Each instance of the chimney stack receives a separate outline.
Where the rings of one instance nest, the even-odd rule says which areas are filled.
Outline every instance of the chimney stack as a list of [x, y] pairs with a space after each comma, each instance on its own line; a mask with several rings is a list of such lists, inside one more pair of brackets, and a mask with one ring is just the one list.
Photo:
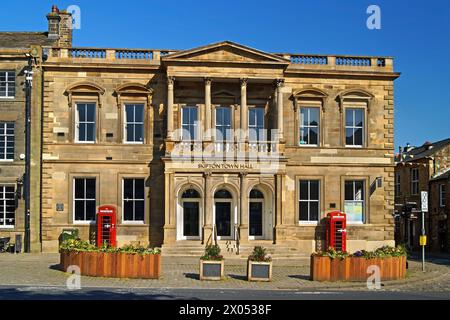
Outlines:
[[54, 45], [60, 47], [72, 47], [72, 15], [64, 10], [60, 11], [56, 5], [52, 5], [52, 12], [47, 15], [48, 25], [48, 38], [54, 40]]

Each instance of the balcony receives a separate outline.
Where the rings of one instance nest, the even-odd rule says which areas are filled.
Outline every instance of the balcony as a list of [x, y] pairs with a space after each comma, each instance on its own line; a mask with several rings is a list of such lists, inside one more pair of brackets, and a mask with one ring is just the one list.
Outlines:
[[283, 155], [284, 149], [284, 144], [274, 141], [234, 142], [236, 141], [166, 141], [166, 156], [178, 158], [188, 157], [191, 158], [201, 158], [240, 159], [254, 159], [277, 158]]

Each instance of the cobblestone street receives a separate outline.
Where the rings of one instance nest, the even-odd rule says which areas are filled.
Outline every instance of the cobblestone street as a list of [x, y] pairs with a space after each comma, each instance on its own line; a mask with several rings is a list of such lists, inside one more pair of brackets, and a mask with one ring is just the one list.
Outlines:
[[[365, 283], [347, 282], [314, 282], [309, 280], [309, 260], [274, 260], [273, 281], [269, 283], [246, 282], [246, 260], [226, 260], [225, 269], [226, 280], [218, 282], [198, 281], [198, 260], [192, 258], [170, 257], [163, 257], [162, 276], [160, 280], [150, 280], [84, 277], [81, 278], [81, 287], [98, 288], [152, 288], [167, 289], [174, 288], [217, 289], [282, 290], [317, 291], [337, 290], [354, 291], [368, 291]], [[59, 287], [64, 288], [69, 274], [59, 271], [59, 255], [55, 254], [20, 255], [2, 254], [0, 258], [0, 285], [10, 287]], [[422, 273], [420, 261], [410, 259], [406, 280], [390, 281], [382, 283], [381, 291], [402, 292], [447, 292], [450, 299], [450, 260], [444, 259], [435, 259], [427, 263], [427, 272]]]

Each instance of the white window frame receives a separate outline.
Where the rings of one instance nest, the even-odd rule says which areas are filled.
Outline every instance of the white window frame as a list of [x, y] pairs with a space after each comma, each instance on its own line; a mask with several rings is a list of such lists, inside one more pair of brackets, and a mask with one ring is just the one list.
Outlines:
[[[299, 129], [298, 135], [299, 133], [298, 141], [298, 145], [304, 147], [315, 147], [319, 146], [320, 142], [320, 107], [308, 106], [302, 106], [300, 107], [299, 118]], [[304, 144], [301, 143], [301, 132], [303, 128], [309, 129], [310, 128], [317, 128], [317, 143], [315, 144], [311, 144], [309, 140], [308, 143]], [[307, 110], [308, 122], [309, 124], [310, 116], [310, 110], [313, 109], [318, 109], [318, 113], [319, 117], [318, 120], [318, 124], [317, 126], [309, 125], [303, 125], [302, 116], [302, 112], [303, 110]]]
[[[365, 124], [366, 126], [365, 119], [365, 109], [363, 108], [351, 107], [347, 107], [346, 109], [345, 107], [344, 118], [344, 131], [345, 147], [354, 148], [363, 148], [365, 144]], [[361, 129], [362, 133], [362, 141], [361, 145], [354, 144], [355, 142], [355, 133], [357, 129]], [[356, 126], [355, 122], [355, 111], [361, 111], [362, 113], [362, 126]], [[347, 144], [346, 133], [347, 129], [352, 129], [353, 135], [353, 144]], [[351, 126], [347, 126], [347, 120], [346, 118], [347, 114], [347, 110], [352, 110], [352, 124]]]
[[[122, 224], [131, 224], [129, 225], [136, 224], [145, 224], [146, 202], [145, 204], [145, 178], [135, 177], [125, 177], [123, 178], [122, 179]], [[144, 215], [143, 220], [135, 220], [135, 202], [138, 201], [143, 201], [144, 205]], [[135, 190], [136, 186], [135, 185], [135, 180], [139, 180], [138, 179], [144, 181], [144, 197], [143, 199], [139, 199], [135, 198], [136, 193]], [[133, 216], [134, 220], [125, 220], [125, 201], [133, 201]], [[133, 180], [133, 198], [131, 199], [125, 199], [125, 183], [124, 185], [125, 180]]]
[[[144, 144], [145, 132], [145, 108], [144, 104], [136, 103], [125, 103], [123, 109], [123, 115], [124, 119], [123, 124], [123, 143], [126, 144]], [[142, 125], [142, 141], [128, 141], [127, 138], [127, 126], [130, 125], [140, 125], [138, 124]], [[133, 106], [133, 121], [131, 122], [127, 122], [127, 106]], [[137, 122], [136, 119], [136, 106], [138, 106], [142, 107], [142, 122]], [[134, 130], [135, 136], [136, 134], [136, 127]]]
[[[298, 207], [298, 220], [299, 224], [308, 224], [317, 225], [321, 218], [321, 207], [320, 203], [321, 195], [321, 180], [317, 179], [299, 179], [298, 182], [298, 188], [299, 186], [298, 193], [299, 200]], [[310, 219], [310, 203], [312, 203], [313, 202], [317, 202], [318, 206], [318, 219], [317, 221], [313, 220]], [[300, 203], [305, 201], [308, 205], [308, 220], [301, 220]], [[301, 199], [301, 182], [303, 181], [307, 181], [308, 183], [308, 199], [304, 200]], [[311, 181], [317, 181], [318, 183], [318, 199], [311, 199]]]
[[[75, 141], [76, 143], [91, 144], [95, 144], [97, 139], [97, 132], [96, 134], [97, 128], [97, 104], [93, 102], [77, 102], [75, 105]], [[79, 139], [79, 135], [80, 125], [78, 107], [80, 105], [94, 105], [94, 121], [84, 121], [81, 123], [88, 124], [94, 124], [94, 140], [90, 141], [80, 141]], [[86, 110], [87, 111], [87, 107]], [[87, 116], [87, 112], [86, 113]]]
[[[366, 193], [365, 195], [366, 189], [366, 184], [365, 180], [357, 179], [353, 179], [355, 180], [345, 180], [344, 183], [344, 212], [346, 203], [362, 203], [362, 221], [351, 221], [347, 220], [347, 224], [365, 224], [366, 220]], [[356, 199], [350, 200], [346, 200], [345, 197], [345, 185], [348, 181], [352, 183], [353, 194], [353, 198], [355, 198], [356, 194], [355, 189], [356, 191], [355, 184], [357, 182], [361, 182], [362, 184], [362, 200], [354, 200]]]
[[446, 185], [444, 184], [440, 184], [439, 187], [439, 206], [441, 207], [445, 207], [446, 197]]
[[[410, 174], [411, 174], [410, 178], [411, 184], [411, 195], [418, 195], [419, 193], [419, 169], [417, 168], [411, 168]], [[417, 190], [413, 190], [415, 189], [414, 186], [417, 186]], [[416, 178], [414, 173], [417, 173], [417, 177]], [[414, 192], [415, 191], [417, 192]]]
[[[193, 142], [199, 139], [198, 124], [199, 126], [199, 110], [198, 106], [194, 105], [186, 105], [181, 107], [181, 140], [187, 142]], [[197, 119], [195, 120], [193, 124], [189, 123], [189, 122], [185, 124], [184, 121], [185, 120], [183, 115], [184, 113], [184, 109], [196, 109], [197, 111]], [[190, 139], [185, 139], [185, 137], [183, 137], [184, 133], [184, 126], [193, 126], [194, 128], [194, 132], [195, 138], [190, 137]]]
[[[248, 111], [248, 132], [249, 130], [248, 136], [250, 140], [250, 134], [251, 130], [255, 130], [257, 138], [257, 139], [253, 141], [251, 140], [248, 142], [258, 142], [267, 140], [266, 136], [265, 127], [265, 108], [260, 106], [255, 106], [257, 107], [249, 108]], [[250, 124], [250, 112], [252, 109], [255, 110], [262, 110], [263, 123], [262, 127], [258, 126], [257, 121], [258, 120], [257, 116], [258, 112], [255, 112], [254, 122], [254, 126]], [[262, 137], [260, 134], [262, 130]]]
[[[0, 214], [0, 220], [1, 218], [0, 225], [0, 229], [14, 229], [16, 221], [15, 222], [17, 208], [14, 208], [14, 224], [12, 225], [6, 225], [6, 202], [12, 200], [16, 201], [15, 200], [15, 194], [16, 190], [14, 185], [10, 184], [2, 184], [4, 185], [0, 185], [3, 189], [3, 192], [0, 192], [0, 202], [3, 202], [3, 210]], [[8, 187], [12, 187], [14, 191], [13, 196], [13, 198], [6, 198], [6, 188]]]
[[[75, 217], [75, 213], [76, 207], [75, 205], [76, 201], [84, 201], [84, 217], [86, 217], [86, 201], [90, 201], [94, 200], [95, 202], [95, 207], [97, 207], [97, 178], [95, 177], [75, 177], [73, 178], [73, 182], [72, 199], [73, 197], [72, 206], [73, 224], [77, 224], [81, 225], [88, 224], [95, 224], [96, 220], [96, 212], [94, 215], [94, 219], [92, 220], [76, 220]], [[89, 198], [86, 198], [86, 179], [94, 179], [95, 183], [95, 198], [93, 199]], [[83, 179], [84, 181], [84, 198], [76, 198], [75, 181], [78, 179]]]
[[[1, 123], [0, 121], [0, 126], [3, 126], [4, 132], [3, 136], [5, 140], [5, 144], [3, 148], [4, 150], [4, 158], [0, 158], [0, 162], [9, 162], [14, 161], [15, 149], [15, 123], [10, 121], [2, 121]], [[12, 159], [8, 159], [7, 156], [7, 151], [8, 137], [12, 137], [13, 141], [13, 157]], [[13, 124], [13, 134], [7, 134], [7, 128], [8, 124]]]
[[[11, 70], [7, 71], [5, 70], [1, 70], [0, 73], [5, 73], [5, 80], [6, 78], [5, 84], [5, 88], [6, 96], [0, 96], [0, 99], [14, 99], [15, 97], [16, 87], [16, 72]], [[14, 95], [9, 95], [9, 87], [12, 85], [14, 88]], [[14, 75], [14, 79], [11, 85], [11, 81], [8, 81], [9, 75], [11, 73], [15, 74]]]

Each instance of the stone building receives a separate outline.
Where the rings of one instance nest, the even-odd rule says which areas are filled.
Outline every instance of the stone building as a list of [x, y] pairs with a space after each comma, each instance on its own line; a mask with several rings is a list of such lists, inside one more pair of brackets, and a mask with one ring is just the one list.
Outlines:
[[439, 198], [439, 187], [445, 177], [445, 174], [450, 167], [450, 139], [445, 139], [434, 143], [426, 142], [421, 146], [415, 147], [408, 145], [400, 150], [396, 160], [395, 177], [395, 196], [396, 218], [396, 241], [399, 243], [405, 243], [410, 249], [419, 249], [419, 238], [421, 234], [422, 223], [421, 218], [421, 191], [426, 191], [429, 193], [428, 198], [429, 212], [425, 216], [425, 229], [428, 236], [428, 247], [436, 251], [444, 243], [439, 238], [446, 237], [443, 234], [444, 226], [447, 222], [445, 215], [445, 207], [438, 206]]
[[430, 196], [431, 228], [430, 233], [431, 241], [431, 250], [436, 251], [449, 252], [450, 246], [450, 235], [448, 231], [450, 226], [450, 202], [448, 194], [450, 187], [450, 170], [448, 169], [444, 172], [437, 175], [430, 180]]
[[[40, 66], [42, 62], [42, 55], [41, 46], [62, 45], [70, 45], [64, 36], [60, 37], [60, 30], [65, 29], [61, 26], [69, 20], [70, 15], [66, 13], [58, 13], [55, 7], [53, 12], [48, 15], [49, 28], [47, 32], [0, 32], [0, 237], [9, 237], [13, 243], [16, 235], [21, 235], [24, 242], [25, 224], [25, 215], [23, 187], [25, 168], [25, 107], [26, 99], [24, 87], [25, 79], [25, 73], [31, 60], [31, 70], [33, 74], [33, 87], [31, 97], [31, 160], [30, 177], [31, 182], [30, 205], [30, 235], [31, 251], [41, 251], [40, 238], [40, 181], [41, 129], [42, 75]], [[66, 28], [65, 33], [71, 35], [70, 28]]]
[[369, 249], [394, 242], [394, 148], [393, 144], [394, 108], [393, 81], [400, 75], [393, 70], [393, 58], [269, 53], [228, 41], [186, 50], [153, 50], [47, 47], [48, 58], [43, 65], [44, 73], [42, 176], [42, 245], [44, 251], [57, 251], [59, 234], [66, 228], [77, 228], [84, 239], [95, 238], [95, 215], [99, 205], [113, 205], [117, 210], [117, 239], [119, 245], [130, 242], [163, 247], [165, 253], [197, 252], [207, 243], [217, 239], [222, 248], [232, 251], [239, 247], [243, 253], [254, 245], [262, 244], [277, 253], [288, 252], [309, 253], [324, 246], [324, 219], [329, 212], [336, 210], [347, 211], [348, 250]]

